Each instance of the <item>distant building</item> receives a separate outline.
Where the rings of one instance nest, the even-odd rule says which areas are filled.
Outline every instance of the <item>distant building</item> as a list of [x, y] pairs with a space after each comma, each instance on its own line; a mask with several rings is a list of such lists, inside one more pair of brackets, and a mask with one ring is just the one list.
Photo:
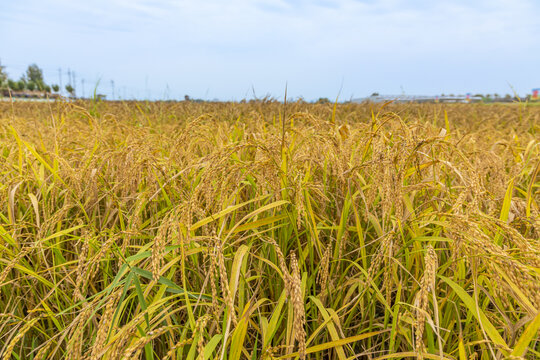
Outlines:
[[412, 95], [382, 95], [375, 93], [368, 97], [355, 99], [351, 100], [354, 102], [361, 103], [366, 102], [379, 103], [392, 101], [398, 103], [433, 103], [437, 102], [442, 103], [457, 103], [480, 102], [482, 101], [482, 97], [478, 96], [465, 95], [451, 96], [434, 96]]
[[6, 89], [2, 89], [0, 91], [2, 97], [23, 98], [30, 99], [55, 99], [61, 97], [57, 94], [54, 94], [41, 91], [35, 91], [37, 90], [31, 91], [29, 90], [17, 91]]

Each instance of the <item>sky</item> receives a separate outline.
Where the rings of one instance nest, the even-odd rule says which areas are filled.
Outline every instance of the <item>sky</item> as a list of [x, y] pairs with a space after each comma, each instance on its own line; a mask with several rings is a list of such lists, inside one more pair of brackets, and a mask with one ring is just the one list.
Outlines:
[[460, 0], [452, 1], [394, 0], [226, 0], [86, 0], [0, 0], [0, 60], [11, 78], [19, 78], [29, 64], [36, 63], [43, 69], [46, 83], [68, 83], [68, 71], [75, 74], [76, 94], [88, 96], [96, 90], [106, 96], [126, 99], [183, 99], [184, 95], [207, 100], [237, 100], [265, 97], [283, 98], [286, 85], [289, 98], [313, 100], [323, 97], [345, 100], [367, 96], [371, 93], [421, 95], [480, 93], [516, 93], [523, 95], [540, 86], [540, 0]]

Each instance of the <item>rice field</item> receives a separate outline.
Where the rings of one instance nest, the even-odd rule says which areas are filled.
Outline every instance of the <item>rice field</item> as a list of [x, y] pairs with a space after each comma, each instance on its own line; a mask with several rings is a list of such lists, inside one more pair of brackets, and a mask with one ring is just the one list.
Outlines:
[[384, 105], [281, 103], [272, 100], [243, 103], [84, 102], [0, 103], [0, 359], [147, 359], [320, 359], [540, 359], [540, 108], [525, 105], [429, 104]]

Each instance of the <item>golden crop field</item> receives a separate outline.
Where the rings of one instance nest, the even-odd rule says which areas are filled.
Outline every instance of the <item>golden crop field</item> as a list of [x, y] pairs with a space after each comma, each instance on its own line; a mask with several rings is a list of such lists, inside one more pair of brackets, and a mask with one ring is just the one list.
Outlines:
[[266, 100], [250, 103], [86, 102], [74, 103], [0, 103], [0, 359], [201, 359], [511, 359], [540, 358], [540, 108], [525, 105], [439, 104], [382, 105], [281, 103]]

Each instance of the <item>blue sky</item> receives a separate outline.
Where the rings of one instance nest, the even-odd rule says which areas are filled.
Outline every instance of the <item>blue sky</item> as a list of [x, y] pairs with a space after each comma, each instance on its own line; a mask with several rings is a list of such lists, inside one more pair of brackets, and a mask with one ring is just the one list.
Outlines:
[[92, 0], [0, 0], [0, 59], [11, 77], [19, 78], [28, 64], [35, 62], [43, 68], [47, 83], [59, 83], [58, 67], [66, 84], [68, 68], [75, 72], [78, 95], [83, 93], [81, 81], [85, 81], [84, 93], [88, 95], [100, 79], [98, 92], [112, 95], [111, 79], [115, 84], [115, 96], [126, 98], [182, 98], [186, 93], [195, 98], [233, 100], [253, 97], [253, 88], [257, 97], [268, 95], [281, 98], [287, 82], [289, 96], [312, 100], [321, 97], [335, 98], [341, 90], [341, 99], [361, 97], [377, 92], [388, 94], [493, 93], [512, 93], [510, 85], [520, 94], [530, 93], [531, 89], [540, 86], [540, 0], [442, 1], [360, 0], [278, 0], [198, 0]]

